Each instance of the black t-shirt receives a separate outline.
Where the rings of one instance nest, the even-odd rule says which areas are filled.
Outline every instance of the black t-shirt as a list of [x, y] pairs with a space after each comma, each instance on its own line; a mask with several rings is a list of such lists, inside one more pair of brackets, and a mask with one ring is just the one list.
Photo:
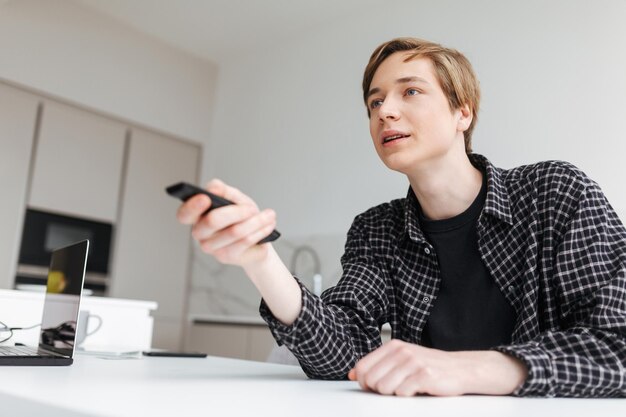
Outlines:
[[466, 211], [452, 218], [434, 221], [426, 219], [420, 208], [419, 213], [419, 222], [426, 238], [434, 248], [438, 258], [441, 280], [439, 291], [422, 334], [421, 344], [425, 346], [450, 351], [465, 350], [481, 350], [510, 343], [516, 318], [514, 310], [502, 294], [485, 266], [478, 249], [478, 238], [476, 225], [484, 204], [487, 190], [485, 173], [483, 173], [483, 182], [479, 195]]

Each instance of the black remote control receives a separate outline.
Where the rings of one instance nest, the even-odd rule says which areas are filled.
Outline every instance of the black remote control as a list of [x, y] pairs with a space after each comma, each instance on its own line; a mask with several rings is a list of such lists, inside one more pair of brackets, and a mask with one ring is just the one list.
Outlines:
[[[194, 185], [184, 182], [180, 182], [166, 187], [166, 193], [183, 201], [186, 201], [197, 194], [206, 194], [211, 200], [211, 205], [203, 215], [204, 215], [213, 209], [233, 204], [233, 202], [209, 192], [208, 191]], [[257, 243], [260, 244], [274, 241], [280, 237], [280, 234], [276, 229], [269, 235]]]

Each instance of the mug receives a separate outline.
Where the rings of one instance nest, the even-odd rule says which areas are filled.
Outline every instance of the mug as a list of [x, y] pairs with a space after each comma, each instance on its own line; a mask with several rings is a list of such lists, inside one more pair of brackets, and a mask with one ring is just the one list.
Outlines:
[[[90, 312], [86, 310], [79, 310], [79, 316], [76, 331], [76, 342], [75, 344], [77, 348], [83, 343], [88, 336], [92, 335], [98, 331], [102, 325], [102, 319], [99, 315], [90, 314]], [[98, 322], [93, 329], [89, 330], [89, 326], [92, 318]]]

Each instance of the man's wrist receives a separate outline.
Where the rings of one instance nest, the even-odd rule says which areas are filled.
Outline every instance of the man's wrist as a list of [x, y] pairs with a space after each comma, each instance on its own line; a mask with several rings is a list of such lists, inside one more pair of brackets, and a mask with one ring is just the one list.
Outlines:
[[282, 261], [272, 246], [270, 247], [267, 256], [261, 261], [243, 266], [244, 270], [263, 298], [269, 309], [276, 319], [285, 325], [291, 325], [296, 319], [300, 313], [302, 308], [302, 293], [299, 285]]
[[474, 352], [457, 352], [461, 356], [465, 365], [465, 393], [470, 394], [505, 395], [512, 394], [517, 388], [523, 384], [527, 377], [528, 373], [526, 365], [520, 360], [512, 356], [496, 351], [478, 351]]
[[270, 247], [265, 257], [246, 264], [241, 265], [244, 271], [253, 282], [263, 277], [268, 275], [268, 272], [275, 270], [277, 261], [281, 261], [271, 244], [267, 244], [271, 246]]

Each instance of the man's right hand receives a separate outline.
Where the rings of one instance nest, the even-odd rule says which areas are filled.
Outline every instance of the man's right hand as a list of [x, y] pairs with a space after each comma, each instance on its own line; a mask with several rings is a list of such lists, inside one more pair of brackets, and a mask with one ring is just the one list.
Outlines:
[[196, 195], [182, 204], [177, 213], [178, 220], [184, 224], [192, 224], [192, 237], [198, 241], [202, 250], [211, 255], [221, 263], [241, 266], [254, 284], [276, 318], [286, 325], [293, 323], [300, 313], [302, 306], [302, 294], [299, 286], [270, 243], [257, 244], [274, 230], [276, 225], [276, 216], [273, 210], [260, 211], [253, 200], [235, 188], [229, 186], [219, 180], [213, 180], [207, 186], [207, 190], [234, 203], [211, 211], [203, 215], [210, 206], [210, 198], [205, 195]]
[[249, 267], [263, 262], [268, 256], [270, 244], [256, 244], [270, 234], [276, 227], [276, 216], [274, 211], [270, 209], [261, 211], [252, 199], [237, 189], [229, 186], [219, 180], [215, 179], [208, 183], [207, 190], [214, 194], [226, 198], [235, 204], [209, 211], [206, 215], [202, 214], [210, 207], [211, 203], [209, 196], [200, 194], [194, 196], [181, 205], [177, 213], [177, 218], [181, 223], [193, 225], [192, 230], [192, 237], [199, 242], [202, 251], [213, 256], [221, 263]]

